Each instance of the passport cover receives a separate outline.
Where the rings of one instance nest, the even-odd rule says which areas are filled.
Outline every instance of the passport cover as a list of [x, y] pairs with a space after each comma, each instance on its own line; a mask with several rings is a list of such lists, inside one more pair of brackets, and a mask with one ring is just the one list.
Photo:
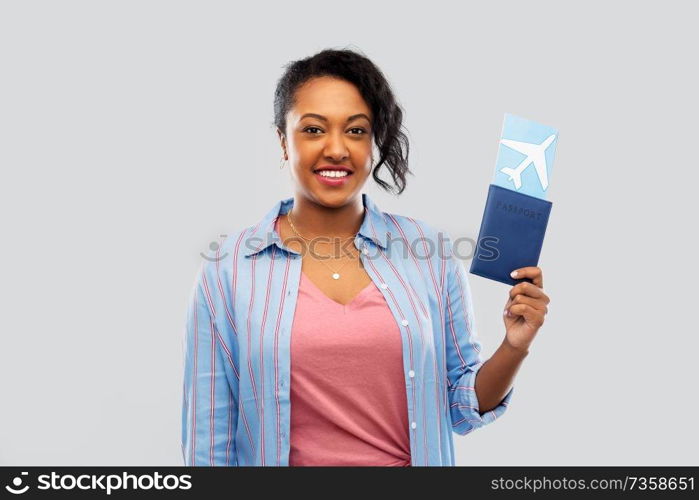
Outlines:
[[470, 273], [508, 284], [514, 285], [522, 281], [532, 281], [528, 278], [518, 279], [511, 278], [510, 272], [518, 268], [530, 266], [537, 266], [552, 205], [550, 201], [507, 189], [494, 184], [490, 184], [474, 256], [470, 268]]

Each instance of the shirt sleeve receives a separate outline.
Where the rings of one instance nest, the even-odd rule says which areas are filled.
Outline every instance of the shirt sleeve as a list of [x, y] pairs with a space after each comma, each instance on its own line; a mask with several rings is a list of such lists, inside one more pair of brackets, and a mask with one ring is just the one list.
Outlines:
[[[460, 435], [464, 435], [495, 420], [505, 412], [513, 393], [513, 385], [498, 406], [481, 415], [475, 388], [476, 376], [484, 361], [481, 355], [481, 346], [476, 329], [470, 287], [463, 262], [455, 256], [450, 244], [446, 250], [446, 272], [447, 276], [445, 308], [445, 337], [449, 406], [453, 431]], [[447, 235], [446, 242], [451, 241]]]
[[233, 366], [231, 353], [232, 349], [223, 338], [215, 320], [216, 303], [209, 292], [215, 289], [211, 285], [211, 278], [207, 278], [206, 267], [202, 266], [189, 299], [183, 343], [184, 362], [182, 412], [182, 426], [181, 445], [185, 466], [237, 466], [237, 460], [235, 444], [238, 410], [238, 384], [235, 378], [227, 374]]

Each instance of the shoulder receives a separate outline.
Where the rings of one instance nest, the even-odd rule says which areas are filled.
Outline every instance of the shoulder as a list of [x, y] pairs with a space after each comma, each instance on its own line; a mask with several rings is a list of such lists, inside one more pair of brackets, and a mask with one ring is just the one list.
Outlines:
[[255, 246], [266, 240], [264, 236], [256, 225], [252, 225], [241, 228], [237, 228], [222, 235], [219, 241], [210, 242], [208, 248], [200, 254], [203, 262], [199, 273], [205, 278], [211, 279], [220, 279], [224, 274], [229, 272], [236, 267]]
[[[245, 269], [249, 261], [245, 256], [251, 252], [254, 238], [258, 232], [256, 224], [242, 228], [238, 228], [227, 234], [222, 234], [219, 241], [211, 242], [205, 252], [200, 253], [201, 262], [195, 280], [195, 287], [199, 289], [208, 304], [212, 316], [216, 318], [221, 311], [228, 311], [234, 291], [241, 286], [239, 279], [241, 275], [240, 269]], [[259, 237], [256, 241], [257, 246], [264, 239]]]
[[440, 244], [449, 239], [449, 235], [440, 225], [423, 219], [395, 213], [384, 212], [384, 216], [387, 229], [392, 238], [397, 238], [406, 239], [409, 243], [423, 239], [429, 240], [435, 244]]
[[409, 248], [412, 254], [422, 257], [430, 256], [424, 260], [443, 275], [452, 274], [456, 269], [456, 262], [458, 258], [454, 248], [459, 242], [453, 240], [450, 234], [441, 224], [405, 215], [384, 212], [390, 243], [401, 242], [405, 247]]

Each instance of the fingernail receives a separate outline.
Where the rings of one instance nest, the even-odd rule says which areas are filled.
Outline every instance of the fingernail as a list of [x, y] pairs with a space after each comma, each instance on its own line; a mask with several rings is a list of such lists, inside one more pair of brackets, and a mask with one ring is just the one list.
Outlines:
[[511, 273], [511, 277], [514, 278], [516, 278], [518, 273], [517, 271], [512, 271]]
[[503, 311], [503, 315], [505, 315], [506, 316], [508, 312], [507, 309]]

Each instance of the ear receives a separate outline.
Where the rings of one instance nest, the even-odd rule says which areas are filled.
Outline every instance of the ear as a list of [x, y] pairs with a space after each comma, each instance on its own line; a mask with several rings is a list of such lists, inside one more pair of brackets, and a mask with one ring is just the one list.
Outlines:
[[286, 142], [286, 138], [283, 132], [278, 128], [276, 128], [276, 131], [279, 138], [281, 147], [282, 147], [284, 159], [288, 159]]

